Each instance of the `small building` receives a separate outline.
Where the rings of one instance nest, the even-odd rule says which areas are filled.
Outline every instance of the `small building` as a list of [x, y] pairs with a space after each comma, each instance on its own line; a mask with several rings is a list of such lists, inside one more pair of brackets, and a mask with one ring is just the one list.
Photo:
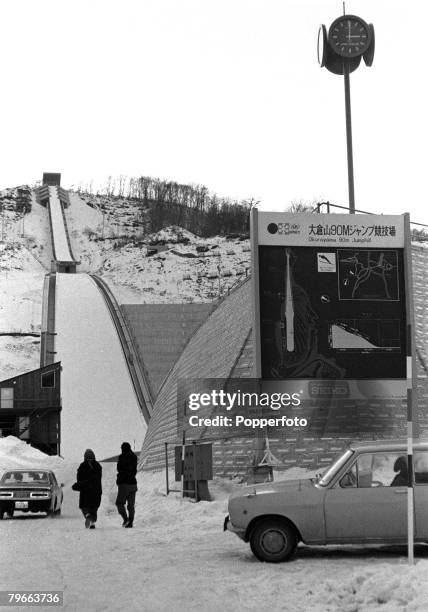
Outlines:
[[53, 186], [57, 186], [59, 187], [61, 183], [61, 174], [59, 173], [43, 173], [42, 184], [44, 185]]
[[49, 455], [59, 455], [60, 451], [61, 373], [61, 364], [58, 362], [0, 382], [0, 437], [11, 435], [27, 442], [32, 446]]

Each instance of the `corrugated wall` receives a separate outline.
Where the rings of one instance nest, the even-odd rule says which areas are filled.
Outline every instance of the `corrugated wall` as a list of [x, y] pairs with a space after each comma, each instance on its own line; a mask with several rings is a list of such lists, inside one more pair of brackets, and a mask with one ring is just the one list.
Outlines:
[[233, 369], [239, 354], [247, 339], [251, 325], [251, 284], [246, 282], [234, 291], [218, 306], [188, 343], [168, 378], [160, 390], [140, 456], [140, 465], [147, 469], [160, 468], [164, 463], [164, 442], [177, 440], [177, 403], [176, 399], [177, 381], [182, 378], [195, 378], [228, 377]]
[[207, 318], [214, 308], [213, 304], [134, 304], [130, 305], [122, 305], [121, 308], [136, 345], [139, 354], [149, 378], [149, 385], [155, 398], [163, 381], [183, 351], [187, 343], [194, 333]]

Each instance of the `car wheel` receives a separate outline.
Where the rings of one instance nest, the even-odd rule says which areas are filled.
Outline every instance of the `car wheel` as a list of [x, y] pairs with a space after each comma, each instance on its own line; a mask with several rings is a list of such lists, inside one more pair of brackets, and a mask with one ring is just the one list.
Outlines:
[[13, 518], [14, 514], [14, 509], [7, 511], [7, 515], [11, 518]]
[[46, 510], [46, 516], [51, 518], [55, 516], [55, 513], [54, 506]]
[[276, 563], [287, 560], [291, 557], [297, 547], [298, 539], [295, 529], [290, 525], [280, 519], [272, 518], [265, 519], [257, 523], [251, 533], [250, 540], [251, 549], [254, 555], [261, 561]]

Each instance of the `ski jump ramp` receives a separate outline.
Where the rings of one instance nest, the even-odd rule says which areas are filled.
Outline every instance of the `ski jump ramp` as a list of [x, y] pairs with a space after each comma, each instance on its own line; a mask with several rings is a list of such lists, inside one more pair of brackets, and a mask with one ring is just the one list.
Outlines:
[[72, 254], [68, 236], [67, 228], [65, 222], [62, 204], [58, 196], [57, 188], [50, 186], [49, 189], [49, 209], [51, 229], [52, 239], [52, 243], [54, 259], [58, 262], [76, 263]]
[[94, 280], [88, 274], [77, 274], [57, 273], [55, 297], [55, 361], [61, 361], [62, 369], [61, 455], [68, 460], [81, 461], [85, 448], [92, 448], [98, 460], [120, 454], [121, 443], [126, 440], [135, 448], [141, 448], [146, 429], [146, 424], [139, 405], [120, 340], [113, 321], [104, 299]]
[[53, 270], [57, 270], [46, 277], [44, 286], [41, 353], [41, 367], [60, 360], [62, 365], [61, 388], [62, 405], [60, 447], [62, 456], [71, 461], [81, 461], [86, 448], [92, 448], [99, 460], [120, 454], [121, 443], [126, 440], [135, 448], [141, 448], [151, 411], [152, 400], [129, 333], [114, 297], [102, 280], [84, 273], [75, 273], [77, 263], [72, 253], [63, 206], [56, 187], [42, 188], [44, 200], [48, 206], [54, 262]]

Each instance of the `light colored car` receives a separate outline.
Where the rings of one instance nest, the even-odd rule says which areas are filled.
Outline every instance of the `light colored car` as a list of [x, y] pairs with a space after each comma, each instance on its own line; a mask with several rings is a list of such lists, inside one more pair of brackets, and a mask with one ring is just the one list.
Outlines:
[[62, 482], [59, 486], [53, 471], [42, 469], [16, 469], [5, 472], [0, 480], [0, 520], [6, 513], [9, 517], [13, 517], [15, 511], [30, 512], [45, 512], [47, 515], [54, 516], [61, 514], [61, 507], [63, 499]]
[[[294, 552], [299, 542], [309, 545], [378, 543], [382, 544], [403, 543], [407, 542], [407, 448], [405, 443], [400, 442], [377, 442], [356, 444], [347, 450], [326, 470], [315, 478], [274, 482], [248, 486], [230, 496], [228, 508], [229, 513], [224, 522], [224, 528], [235, 533], [246, 542], [250, 542], [251, 550], [260, 561], [279, 562], [289, 559]], [[414, 472], [415, 542], [428, 542], [428, 443], [414, 442]]]

